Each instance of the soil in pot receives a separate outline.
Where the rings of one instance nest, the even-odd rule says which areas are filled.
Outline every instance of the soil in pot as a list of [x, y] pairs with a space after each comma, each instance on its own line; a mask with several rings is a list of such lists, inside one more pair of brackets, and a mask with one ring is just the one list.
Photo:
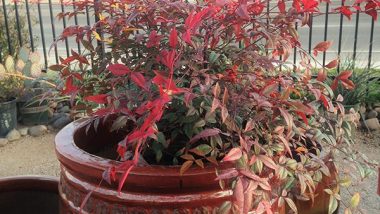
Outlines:
[[58, 214], [59, 212], [58, 178], [48, 177], [25, 176], [18, 177], [9, 177], [0, 179], [0, 213], [13, 214], [37, 213], [40, 214]]
[[12, 99], [6, 102], [4, 102], [0, 103], [0, 137], [4, 137], [10, 130], [14, 129], [17, 125], [17, 113], [16, 100], [17, 99], [13, 98]]

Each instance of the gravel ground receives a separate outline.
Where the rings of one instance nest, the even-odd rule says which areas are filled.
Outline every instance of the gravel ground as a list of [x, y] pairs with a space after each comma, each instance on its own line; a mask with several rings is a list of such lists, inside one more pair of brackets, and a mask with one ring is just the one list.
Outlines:
[[[56, 133], [51, 132], [37, 138], [29, 136], [22, 138], [21, 140], [9, 143], [5, 146], [0, 148], [0, 177], [19, 175], [42, 175], [59, 176], [59, 164], [56, 158], [54, 148], [54, 137]], [[361, 202], [358, 211], [368, 214], [380, 214], [380, 196], [377, 196], [376, 192], [377, 184], [377, 173], [360, 184], [354, 185], [349, 189], [351, 193], [359, 192], [361, 195]], [[359, 132], [356, 133], [357, 144], [355, 148], [364, 153], [371, 159], [380, 162], [380, 131], [369, 135]], [[350, 195], [346, 190], [342, 189], [343, 200], [348, 204], [350, 200]], [[338, 169], [342, 170], [346, 163], [342, 160], [338, 160]], [[341, 203], [339, 213], [343, 214], [345, 205]]]
[[0, 148], [0, 177], [20, 175], [42, 175], [59, 176], [59, 163], [57, 159], [55, 154], [54, 139], [56, 133], [51, 132], [37, 138], [29, 136], [24, 137], [18, 141], [10, 142], [5, 146]]

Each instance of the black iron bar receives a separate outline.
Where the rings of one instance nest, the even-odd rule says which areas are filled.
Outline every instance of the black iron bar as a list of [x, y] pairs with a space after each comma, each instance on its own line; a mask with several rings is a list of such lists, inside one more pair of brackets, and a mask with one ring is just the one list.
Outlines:
[[13, 54], [12, 48], [10, 35], [9, 28], [7, 13], [6, 7], [5, 0], [2, 0], [3, 9], [5, 25], [6, 32], [8, 45], [8, 54], [11, 55]]
[[[74, 16], [74, 21], [75, 25], [78, 25], [78, 18], [76, 13]], [[81, 53], [81, 47], [79, 42], [77, 42], [78, 53]], [[73, 4], [73, 9], [75, 13], [76, 8], [75, 4], [75, 0], [72, 0]]]
[[[294, 66], [293, 64], [293, 69], [295, 72], [297, 65], [296, 67], [297, 55], [297, 48], [295, 45], [294, 49], [293, 62]], [[298, 25], [299, 24], [295, 23], [295, 28], [296, 32], [298, 29]]]
[[[339, 32], [338, 47], [338, 54], [339, 58], [341, 58], [340, 53], [341, 55], [341, 48], [342, 44], [341, 43], [342, 37], [343, 21], [343, 15], [341, 12], [340, 17], [340, 21]], [[340, 62], [337, 67], [337, 71], [339, 74], [340, 70]], [[344, 1], [342, 1], [342, 6], [344, 6]]]
[[30, 11], [29, 4], [28, 0], [25, 0], [25, 4], [27, 17], [28, 26], [29, 34], [30, 42], [31, 50], [34, 51], [34, 43], [33, 36], [32, 25], [30, 15]]
[[[354, 67], [356, 62], [356, 58], [357, 52], [356, 54], [357, 48], [358, 34], [359, 18], [360, 14], [360, 10], [357, 10], [356, 15], [355, 31], [354, 36], [354, 40], [353, 55], [353, 59]], [[359, 7], [359, 4], [358, 5]]]
[[41, 7], [41, 3], [37, 3], [37, 7], [38, 11], [39, 21], [41, 33], [41, 37], [43, 49], [44, 61], [45, 67], [46, 69], [48, 65], [47, 58], [46, 48], [44, 32], [44, 27], [42, 18]]
[[368, 63], [368, 69], [371, 69], [372, 57], [373, 40], [374, 28], [374, 20], [372, 17], [371, 26], [370, 39], [369, 44], [369, 48]]
[[310, 55], [312, 47], [312, 40], [313, 24], [313, 14], [310, 15], [309, 26], [309, 38], [308, 51]]
[[[54, 19], [53, 11], [52, 6], [52, 2], [53, 1], [49, 0], [49, 7], [50, 19], [52, 30], [53, 41], [55, 42], [56, 40], [56, 35]], [[55, 60], [57, 64], [59, 63], [58, 56], [58, 52], [57, 47], [55, 44], [54, 47]]]
[[[327, 3], [326, 6], [325, 22], [324, 35], [324, 41], [327, 41], [328, 27], [329, 10], [329, 3]], [[323, 52], [323, 68], [326, 64], [326, 52]]]
[[18, 37], [20, 47], [23, 45], [22, 42], [23, 44], [22, 40], [22, 36], [20, 22], [19, 17], [18, 6], [18, 2], [15, 1], [14, 3], [15, 9], [16, 26], [17, 27]]
[[[65, 39], [66, 54], [68, 58], [70, 54], [69, 49], [68, 39], [66, 38]], [[67, 27], [66, 20], [65, 16], [62, 17], [63, 27], [65, 29]], [[65, 10], [64, 5], [65, 4], [61, 3], [61, 12], [64, 13], [65, 13]]]

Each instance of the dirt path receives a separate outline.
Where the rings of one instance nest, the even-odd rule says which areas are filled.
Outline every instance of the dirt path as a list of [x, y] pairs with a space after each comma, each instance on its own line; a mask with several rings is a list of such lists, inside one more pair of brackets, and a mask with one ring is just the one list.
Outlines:
[[5, 146], [0, 148], [0, 177], [19, 175], [42, 175], [59, 176], [59, 164], [55, 154], [54, 145], [54, 137], [56, 133], [49, 133], [37, 138], [29, 136], [24, 137], [18, 141], [10, 142]]
[[[54, 148], [54, 137], [56, 133], [48, 133], [41, 137], [36, 138], [28, 136], [18, 141], [10, 143], [3, 147], [0, 147], [0, 177], [19, 175], [42, 175], [59, 176], [59, 164], [56, 158]], [[380, 214], [380, 196], [376, 196], [377, 180], [377, 173], [357, 186], [353, 186], [350, 190], [351, 193], [359, 192], [361, 195], [361, 202], [359, 208], [362, 213], [371, 214]], [[371, 159], [380, 162], [380, 132], [375, 133], [370, 137], [358, 132], [356, 135], [357, 143], [355, 146], [358, 150], [365, 154]], [[350, 196], [347, 191], [343, 190], [342, 191], [343, 200], [349, 203], [350, 199]], [[342, 160], [337, 163], [339, 169], [343, 168], [345, 162]], [[339, 213], [343, 214], [344, 206], [345, 205], [341, 204]]]

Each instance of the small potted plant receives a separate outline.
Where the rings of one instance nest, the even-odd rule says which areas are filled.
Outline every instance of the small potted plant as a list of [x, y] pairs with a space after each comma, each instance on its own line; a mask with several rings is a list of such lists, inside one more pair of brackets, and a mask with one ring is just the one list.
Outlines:
[[[340, 182], [334, 163], [334, 155], [337, 150], [349, 155], [350, 115], [345, 114], [341, 96], [335, 97], [330, 87], [326, 83], [326, 69], [322, 70], [316, 79], [311, 76], [311, 56], [300, 48], [298, 53], [301, 57], [300, 66], [288, 65], [286, 61], [294, 47], [300, 47], [296, 24], [306, 25], [311, 15], [318, 10], [319, 1], [294, 1], [291, 9], [281, 0], [274, 8], [277, 12], [272, 14], [264, 1], [205, 1], [194, 3], [182, 1], [81, 1], [75, 2], [75, 11], [57, 15], [71, 17], [86, 11], [93, 11], [99, 20], [92, 26], [73, 26], [66, 28], [58, 40], [74, 37], [87, 49], [84, 53], [75, 53], [49, 68], [58, 71], [65, 82], [60, 92], [71, 97], [73, 108], [87, 112], [92, 117], [72, 123], [60, 131], [56, 137], [56, 152], [61, 165], [60, 193], [63, 213], [77, 212], [100, 213], [226, 213], [284, 213], [289, 211], [303, 213], [333, 213], [338, 207]], [[332, 42], [325, 41], [314, 46], [314, 55], [327, 50]], [[334, 83], [339, 84], [347, 82], [352, 72], [346, 71], [338, 75]], [[355, 161], [369, 167], [359, 157]], [[348, 11], [338, 8], [343, 14]], [[99, 45], [94, 47], [95, 40]]]
[[48, 101], [46, 96], [47, 92], [55, 88], [55, 85], [49, 81], [45, 79], [45, 75], [42, 71], [42, 67], [40, 63], [41, 58], [39, 52], [31, 52], [27, 47], [22, 47], [18, 53], [18, 59], [19, 69], [22, 74], [22, 78], [24, 79], [24, 87], [22, 92], [18, 100], [19, 115], [19, 119], [23, 124], [27, 125], [31, 125], [46, 124], [48, 121]]
[[17, 76], [22, 74], [16, 70], [16, 66], [14, 61], [12, 57], [8, 56], [5, 60], [5, 64], [0, 64], [0, 137], [5, 136], [10, 130], [14, 129], [17, 125], [17, 110], [16, 99], [21, 91], [23, 87], [23, 80]]

